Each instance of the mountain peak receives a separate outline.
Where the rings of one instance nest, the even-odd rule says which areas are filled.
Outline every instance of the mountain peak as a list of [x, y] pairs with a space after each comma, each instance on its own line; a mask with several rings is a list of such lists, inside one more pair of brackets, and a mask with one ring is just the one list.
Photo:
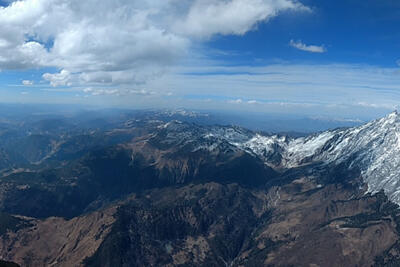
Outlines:
[[396, 110], [398, 109], [395, 110], [388, 115], [387, 114], [386, 118], [391, 119], [399, 117], [399, 112]]
[[391, 133], [399, 132], [400, 134], [400, 115], [397, 110], [396, 110], [381, 119], [379, 119], [370, 123], [365, 125], [366, 126], [371, 126], [376, 129], [370, 134], [374, 135], [385, 132], [393, 132]]

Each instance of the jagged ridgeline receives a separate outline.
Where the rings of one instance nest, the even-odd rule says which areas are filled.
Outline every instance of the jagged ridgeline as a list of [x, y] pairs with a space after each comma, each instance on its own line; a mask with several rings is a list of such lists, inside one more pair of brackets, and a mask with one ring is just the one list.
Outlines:
[[177, 114], [166, 112], [142, 112], [121, 116], [117, 119], [95, 119], [90, 117], [74, 123], [66, 118], [32, 122], [19, 129], [13, 125], [3, 125], [0, 135], [0, 212], [0, 258], [25, 266], [387, 266], [399, 264], [400, 255], [400, 214], [397, 206], [400, 202], [400, 115], [393, 113], [384, 118], [357, 127], [333, 130], [302, 137], [268, 134], [248, 130], [240, 127], [211, 125], [202, 123], [208, 116], [181, 111]]

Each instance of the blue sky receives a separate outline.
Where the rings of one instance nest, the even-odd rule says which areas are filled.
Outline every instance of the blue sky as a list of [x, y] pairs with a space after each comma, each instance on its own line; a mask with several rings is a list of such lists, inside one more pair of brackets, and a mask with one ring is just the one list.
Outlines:
[[2, 102], [35, 103], [67, 103], [138, 108], [159, 107], [246, 111], [265, 113], [277, 113], [341, 119], [368, 119], [378, 117], [395, 109], [400, 100], [400, 2], [392, 0], [303, 1], [287, 0], [195, 0], [173, 1], [150, 0], [123, 2], [115, 0], [105, 2], [69, 0], [38, 0], [8, 1], [0, 0], [0, 71], [0, 97]]
[[[400, 1], [356, 1], [327, 0], [323, 1], [301, 1], [313, 9], [313, 13], [287, 13], [276, 17], [267, 23], [259, 24], [257, 31], [251, 31], [244, 36], [226, 36], [217, 38], [209, 43], [211, 47], [222, 50], [247, 51], [251, 56], [244, 54], [234, 60], [248, 64], [254, 64], [254, 60], [258, 58], [263, 59], [265, 64], [275, 59], [296, 62], [325, 63], [340, 63], [371, 64], [388, 67], [397, 67], [396, 61], [399, 57], [400, 39]], [[324, 45], [328, 51], [321, 55], [306, 53], [293, 49], [289, 45], [289, 40], [299, 40], [311, 44]]]

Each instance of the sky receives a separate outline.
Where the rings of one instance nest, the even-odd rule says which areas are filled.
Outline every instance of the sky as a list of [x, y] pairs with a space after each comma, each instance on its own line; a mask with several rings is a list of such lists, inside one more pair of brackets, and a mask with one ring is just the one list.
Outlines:
[[397, 108], [400, 102], [400, 1], [394, 0], [185, 0], [112, 0], [104, 1], [84, 0], [32, 0], [14, 1], [0, 0], [0, 102], [23, 103], [78, 104], [130, 108], [178, 108], [285, 114], [337, 119], [367, 119], [379, 117]]

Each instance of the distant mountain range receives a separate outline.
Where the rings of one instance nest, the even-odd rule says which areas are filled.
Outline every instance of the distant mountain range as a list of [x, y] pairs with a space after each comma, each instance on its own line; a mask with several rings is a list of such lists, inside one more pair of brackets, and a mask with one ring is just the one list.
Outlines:
[[0, 258], [25, 266], [395, 266], [400, 263], [400, 153], [400, 115], [395, 112], [383, 118], [356, 127], [335, 129], [304, 136], [258, 132], [235, 126], [221, 126], [211, 123], [210, 115], [180, 110], [176, 111], [139, 111], [107, 116], [82, 115], [79, 120], [66, 117], [5, 121], [0, 130]]

